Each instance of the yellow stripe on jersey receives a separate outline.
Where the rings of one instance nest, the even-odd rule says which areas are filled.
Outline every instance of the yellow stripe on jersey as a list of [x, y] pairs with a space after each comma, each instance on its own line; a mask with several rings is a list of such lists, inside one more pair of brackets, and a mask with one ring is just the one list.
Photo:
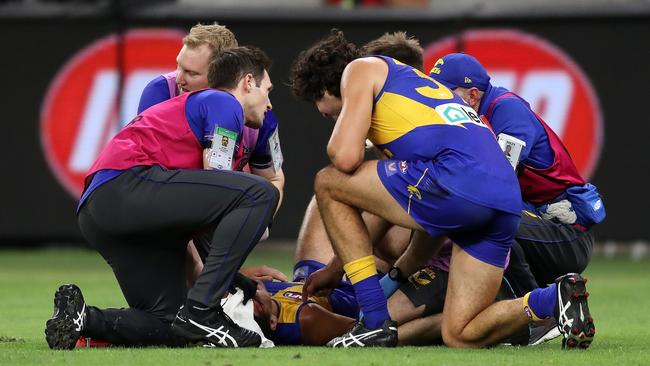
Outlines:
[[380, 145], [386, 144], [395, 140], [406, 134], [417, 127], [438, 124], [447, 124], [445, 120], [441, 117], [435, 109], [431, 107], [399, 94], [384, 92], [375, 105], [371, 122], [371, 126], [368, 133], [368, 137], [373, 144]]
[[[297, 322], [296, 315], [301, 305], [303, 304], [301, 296], [302, 296], [303, 284], [298, 284], [292, 286], [278, 292], [271, 297], [280, 304], [280, 312], [278, 318], [278, 323], [293, 323]], [[327, 310], [332, 311], [332, 309], [327, 297], [322, 297], [310, 296], [309, 300], [322, 306]]]

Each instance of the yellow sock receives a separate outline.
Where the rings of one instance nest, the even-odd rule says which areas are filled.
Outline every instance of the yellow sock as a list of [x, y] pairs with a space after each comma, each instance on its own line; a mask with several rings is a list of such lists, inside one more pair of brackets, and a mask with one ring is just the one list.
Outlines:
[[536, 315], [528, 304], [528, 300], [531, 293], [532, 292], [528, 292], [523, 298], [523, 309], [526, 315], [534, 321], [540, 321], [543, 320]]
[[352, 284], [354, 284], [372, 276], [377, 274], [376, 266], [375, 263], [374, 258], [371, 254], [370, 256], [363, 257], [348, 263], [344, 265], [344, 269], [348, 277]]

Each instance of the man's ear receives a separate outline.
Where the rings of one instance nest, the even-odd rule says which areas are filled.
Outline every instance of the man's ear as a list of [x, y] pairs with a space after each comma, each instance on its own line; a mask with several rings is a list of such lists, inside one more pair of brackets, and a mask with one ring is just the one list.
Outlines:
[[270, 327], [272, 331], [275, 331], [277, 327], [278, 321], [278, 319], [276, 315], [275, 314], [271, 314], [270, 319]]
[[481, 92], [478, 88], [474, 87], [473, 87], [469, 89], [469, 92], [472, 99], [472, 102], [475, 103], [481, 100]]
[[249, 73], [244, 76], [244, 91], [248, 94], [255, 85], [255, 81], [254, 78], [252, 74]]

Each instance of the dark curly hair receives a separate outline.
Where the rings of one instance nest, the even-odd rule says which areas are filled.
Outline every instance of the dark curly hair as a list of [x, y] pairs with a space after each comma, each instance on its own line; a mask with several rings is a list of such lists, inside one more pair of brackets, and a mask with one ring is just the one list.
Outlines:
[[329, 35], [305, 51], [301, 52], [293, 64], [290, 73], [290, 85], [295, 96], [306, 101], [314, 102], [322, 98], [325, 91], [340, 98], [340, 83], [343, 71], [350, 62], [359, 57], [359, 52], [356, 46], [346, 40], [343, 32], [337, 29], [332, 29]]

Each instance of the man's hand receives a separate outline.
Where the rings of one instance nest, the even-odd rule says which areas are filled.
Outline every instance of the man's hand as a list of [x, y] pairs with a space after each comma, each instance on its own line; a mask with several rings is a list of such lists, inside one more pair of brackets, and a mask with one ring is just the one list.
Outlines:
[[318, 270], [313, 273], [308, 277], [303, 286], [302, 301], [307, 303], [309, 296], [314, 295], [321, 296], [325, 296], [340, 284], [342, 276], [339, 271], [332, 270], [329, 266]]
[[280, 271], [274, 268], [264, 265], [262, 266], [244, 267], [240, 269], [240, 273], [254, 280], [259, 281], [270, 281], [275, 280], [284, 281], [288, 281], [288, 277]]

